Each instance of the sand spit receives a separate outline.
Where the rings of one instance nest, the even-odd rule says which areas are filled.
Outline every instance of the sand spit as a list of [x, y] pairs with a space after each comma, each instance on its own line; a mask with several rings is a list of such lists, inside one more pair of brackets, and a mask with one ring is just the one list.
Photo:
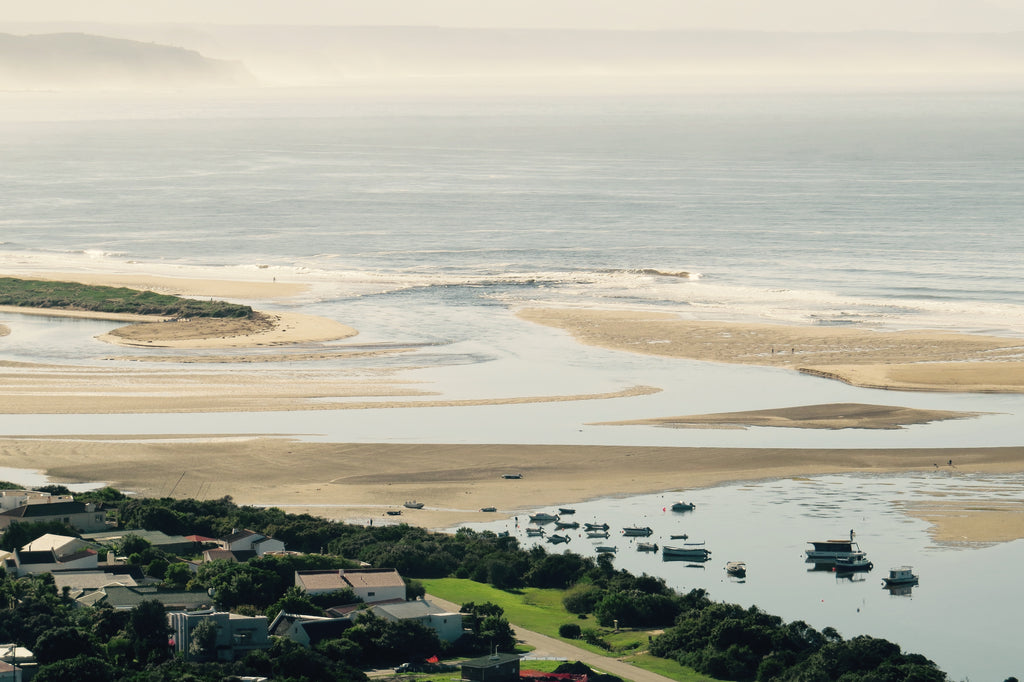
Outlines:
[[926, 410], [895, 406], [843, 403], [833, 403], [774, 409], [607, 422], [601, 422], [596, 425], [644, 425], [677, 428], [745, 428], [753, 426], [822, 429], [843, 429], [850, 428], [873, 429], [901, 429], [908, 425], [921, 424], [952, 419], [975, 418], [983, 413]]
[[[567, 504], [601, 497], [693, 489], [733, 481], [858, 472], [888, 473], [947, 469], [954, 475], [978, 472], [1007, 473], [1024, 471], [1024, 447], [877, 450], [813, 449], [427, 444], [339, 444], [302, 442], [288, 438], [238, 435], [221, 438], [206, 436], [168, 438], [158, 437], [11, 437], [0, 439], [0, 467], [40, 469], [62, 482], [107, 481], [116, 487], [150, 496], [164, 496], [184, 473], [175, 495], [208, 498], [230, 495], [242, 504], [273, 504], [326, 517], [365, 522], [411, 498], [426, 502], [424, 510], [403, 510], [401, 521], [430, 528], [448, 527], [467, 521], [494, 519], [497, 515], [478, 512], [481, 507], [496, 505], [499, 517], [535, 507]], [[966, 501], [949, 500], [950, 510], [971, 511], [970, 522], [960, 521], [960, 513], [926, 516], [927, 510], [909, 510], [936, 524], [936, 531], [980, 541], [1024, 536], [1024, 526], [1004, 527], [1005, 508], [989, 513]], [[506, 473], [522, 473], [522, 480], [502, 479]], [[959, 524], [954, 530], [945, 529], [947, 521]]]
[[671, 313], [574, 309], [525, 309], [518, 312], [519, 318], [570, 332], [581, 343], [618, 350], [704, 361], [784, 367], [867, 387], [966, 392], [1024, 392], [1024, 343], [1019, 339], [930, 331], [887, 332], [841, 327], [813, 327], [683, 320]]

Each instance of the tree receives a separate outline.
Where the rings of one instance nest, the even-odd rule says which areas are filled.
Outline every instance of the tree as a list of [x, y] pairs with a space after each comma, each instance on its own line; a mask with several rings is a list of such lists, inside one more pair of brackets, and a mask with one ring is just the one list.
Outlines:
[[323, 610], [315, 604], [302, 588], [296, 586], [292, 586], [287, 589], [282, 597], [267, 609], [266, 616], [271, 620], [276, 617], [278, 613], [282, 612], [294, 614], [301, 614], [319, 616], [323, 615]]
[[166, 610], [163, 604], [156, 600], [147, 600], [140, 603], [131, 610], [128, 629], [128, 634], [134, 650], [136, 660], [143, 665], [165, 660], [170, 654], [168, 640], [170, 632], [166, 619]]
[[93, 646], [86, 634], [77, 628], [68, 626], [63, 626], [44, 632], [37, 640], [32, 650], [39, 664], [44, 665], [60, 660], [72, 658], [82, 655], [86, 655], [92, 651]]
[[198, 623], [192, 628], [189, 634], [189, 644], [188, 651], [190, 656], [198, 660], [208, 660], [214, 657], [216, 653], [216, 645], [219, 628], [215, 621], [209, 618], [205, 618]]
[[110, 666], [100, 658], [92, 656], [77, 656], [41, 666], [33, 678], [37, 682], [66, 682], [71, 679], [77, 682], [109, 682], [114, 679], [113, 672]]

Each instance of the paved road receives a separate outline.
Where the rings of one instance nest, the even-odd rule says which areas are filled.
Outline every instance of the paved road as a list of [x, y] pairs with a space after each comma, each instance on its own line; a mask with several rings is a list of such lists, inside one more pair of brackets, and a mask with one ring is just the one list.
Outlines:
[[[578, 660], [593, 668], [601, 670], [634, 682], [672, 682], [671, 679], [642, 669], [617, 659], [600, 655], [577, 647], [567, 642], [525, 629], [512, 624], [518, 640], [535, 648], [530, 654], [530, 656], [564, 658], [571, 662]], [[425, 599], [453, 612], [459, 611], [460, 605], [427, 594]]]

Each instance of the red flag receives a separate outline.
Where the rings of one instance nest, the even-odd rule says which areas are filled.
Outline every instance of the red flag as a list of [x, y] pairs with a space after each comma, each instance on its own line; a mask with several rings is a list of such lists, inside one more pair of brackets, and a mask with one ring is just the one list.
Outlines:
[[435, 655], [427, 659], [426, 658], [426, 662], [431, 663], [438, 663], [439, 661], [438, 657]]

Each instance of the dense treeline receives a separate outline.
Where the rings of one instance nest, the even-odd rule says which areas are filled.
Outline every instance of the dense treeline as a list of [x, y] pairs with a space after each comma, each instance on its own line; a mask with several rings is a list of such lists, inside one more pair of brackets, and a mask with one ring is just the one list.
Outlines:
[[219, 301], [203, 301], [120, 287], [94, 286], [68, 282], [0, 278], [0, 305], [8, 305], [37, 308], [55, 308], [112, 313], [126, 313], [180, 318], [199, 317], [234, 318], [248, 318], [253, 316], [252, 307]]
[[[217, 561], [206, 564], [194, 575], [175, 566], [173, 558], [129, 536], [120, 551], [169, 585], [212, 591], [220, 607], [247, 614], [322, 613], [327, 601], [312, 598], [293, 587], [294, 570], [344, 566], [355, 560], [398, 569], [410, 582], [409, 597], [423, 594], [416, 578], [459, 577], [487, 583], [502, 589], [530, 587], [563, 589], [565, 610], [587, 618], [563, 627], [563, 636], [580, 637], [597, 646], [607, 646], [597, 628], [578, 626], [593, 621], [605, 626], [665, 629], [650, 642], [651, 654], [676, 660], [709, 676], [724, 680], [811, 680], [939, 682], [947, 678], [932, 662], [921, 656], [904, 654], [896, 644], [867, 636], [845, 640], [831, 627], [819, 632], [801, 621], [787, 623], [758, 609], [712, 602], [702, 589], [681, 594], [669, 588], [662, 579], [615, 569], [610, 555], [592, 558], [571, 554], [549, 554], [542, 548], [523, 549], [515, 538], [463, 529], [453, 534], [435, 533], [407, 525], [357, 526], [271, 509], [236, 506], [229, 497], [216, 500], [130, 499], [109, 488], [78, 497], [108, 504], [121, 527], [220, 537], [244, 527], [274, 537], [309, 556], [266, 556], [241, 564]], [[394, 663], [394, 656], [473, 653], [490, 641], [509, 651], [515, 641], [500, 609], [489, 604], [466, 604], [464, 609], [471, 632], [456, 648], [443, 645], [432, 631], [365, 618], [341, 637], [319, 646], [303, 664], [324, 666], [313, 679], [348, 679], [356, 667]], [[258, 666], [250, 660], [247, 670], [275, 670], [276, 656], [291, 656], [290, 644], [277, 643]], [[41, 622], [34, 635], [61, 625], [57, 622]]]

